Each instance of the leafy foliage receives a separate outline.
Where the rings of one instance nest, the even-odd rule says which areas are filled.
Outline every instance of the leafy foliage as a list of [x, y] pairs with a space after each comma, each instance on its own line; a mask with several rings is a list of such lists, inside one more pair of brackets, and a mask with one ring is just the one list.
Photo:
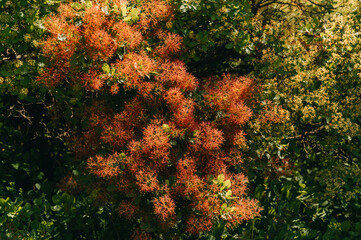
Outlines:
[[45, 103], [45, 93], [46, 89], [35, 84], [35, 80], [41, 61], [37, 47], [37, 43], [45, 31], [40, 26], [40, 19], [56, 8], [56, 3], [37, 1], [2, 1], [0, 7], [1, 11], [0, 18], [0, 47], [1, 51], [0, 64], [0, 133], [1, 137], [0, 166], [2, 179], [0, 188], [3, 196], [11, 193], [6, 190], [13, 184], [18, 188], [29, 190], [39, 181], [43, 181], [44, 177], [52, 178], [54, 174], [55, 160], [63, 151], [62, 143], [56, 139], [57, 131], [53, 132], [45, 107], [49, 102]]
[[[269, 176], [263, 180], [259, 178], [260, 173], [254, 173], [255, 186], [264, 185], [268, 192], [262, 196], [265, 208], [274, 213], [274, 218], [268, 215], [259, 222], [263, 232], [271, 238], [285, 238], [340, 239], [347, 237], [355, 240], [360, 233], [356, 224], [360, 218], [358, 214], [360, 205], [358, 204], [360, 184], [359, 151], [360, 141], [359, 100], [358, 91], [360, 83], [357, 73], [359, 51], [356, 46], [358, 41], [358, 4], [343, 6], [340, 2], [334, 10], [318, 15], [319, 18], [301, 12], [298, 16], [303, 17], [303, 22], [295, 22], [294, 17], [284, 16], [284, 22], [274, 19], [266, 25], [267, 31], [273, 33], [268, 48], [266, 43], [262, 48], [262, 58], [256, 61], [256, 68], [252, 75], [262, 79], [264, 83], [266, 96], [282, 106], [289, 114], [289, 121], [260, 138], [271, 147], [261, 149], [266, 163], [261, 162], [252, 168], [266, 170], [269, 162], [275, 156], [285, 159], [289, 158], [293, 164], [293, 174], [277, 181], [269, 181]], [[264, 230], [271, 225], [274, 231]], [[283, 225], [274, 225], [275, 219]], [[270, 202], [270, 196], [274, 196], [274, 203]], [[286, 195], [291, 196], [292, 201], [287, 200]], [[286, 217], [284, 211], [292, 213]], [[257, 142], [254, 147], [263, 145]], [[260, 131], [264, 133], [264, 126]]]
[[192, 71], [198, 76], [208, 76], [216, 74], [221, 74], [225, 72], [236, 72], [244, 74], [250, 71], [251, 66], [247, 65], [246, 60], [253, 48], [250, 31], [251, 31], [250, 18], [252, 15], [248, 1], [220, 1], [218, 0], [204, 1], [191, 0], [191, 1], [176, 0], [177, 9], [175, 13], [175, 21], [173, 25], [174, 30], [184, 37], [184, 43], [186, 50], [182, 57]]
[[1, 2], [0, 61], [0, 168], [2, 178], [0, 186], [0, 220], [1, 238], [138, 239], [156, 238], [209, 239], [359, 239], [361, 235], [360, 214], [360, 62], [360, 4], [356, 1], [328, 0], [306, 1], [274, 0], [228, 1], [213, 0], [167, 1], [95, 1], [70, 2], [25, 0]]
[[[120, 236], [114, 233], [119, 231], [125, 233], [124, 229], [128, 227], [127, 223], [120, 220], [118, 216], [113, 214], [114, 210], [107, 206], [94, 206], [92, 203], [92, 196], [80, 196], [76, 197], [60, 191], [53, 193], [51, 189], [52, 185], [48, 181], [41, 184], [37, 184], [37, 188], [26, 193], [21, 192], [12, 194], [18, 196], [12, 199], [8, 198], [0, 198], [0, 227], [2, 230], [0, 234], [1, 239], [87, 239], [116, 238], [126, 239], [130, 237], [124, 234]], [[49, 192], [51, 197], [49, 199]]]

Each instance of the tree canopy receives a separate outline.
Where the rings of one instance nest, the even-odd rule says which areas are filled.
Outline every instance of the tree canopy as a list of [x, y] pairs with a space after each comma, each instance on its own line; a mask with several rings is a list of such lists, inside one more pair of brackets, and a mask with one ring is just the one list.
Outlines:
[[0, 238], [9, 239], [324, 239], [359, 239], [361, 235], [360, 196], [361, 177], [360, 160], [361, 125], [360, 34], [361, 5], [358, 1], [329, 0], [297, 1], [250, 0], [238, 1], [208, 0], [183, 0], [59, 1], [23, 0], [19, 1], [1, 1], [0, 6], [0, 169], [1, 173], [0, 196]]

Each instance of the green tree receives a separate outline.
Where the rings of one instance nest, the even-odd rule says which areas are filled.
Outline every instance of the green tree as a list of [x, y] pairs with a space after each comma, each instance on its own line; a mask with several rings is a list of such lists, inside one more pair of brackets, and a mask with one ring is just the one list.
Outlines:
[[[266, 135], [264, 125], [258, 134], [265, 142], [272, 143], [262, 136], [280, 136], [276, 139], [283, 150], [282, 158], [289, 158], [293, 164], [293, 175], [270, 181], [269, 177], [265, 179], [263, 185], [256, 188], [268, 213], [258, 221], [264, 235], [273, 238], [294, 238], [298, 237], [311, 238], [341, 239], [345, 237], [357, 239], [360, 233], [360, 227], [357, 223], [360, 217], [359, 213], [360, 171], [359, 151], [360, 147], [360, 94], [359, 57], [360, 51], [358, 47], [359, 37], [359, 4], [351, 1], [346, 7], [342, 2], [337, 2], [332, 11], [313, 16], [300, 11], [300, 16], [285, 16], [284, 20], [274, 19], [266, 24], [267, 33], [277, 38], [270, 38], [270, 43], [263, 44], [262, 57], [255, 60], [255, 69], [252, 73], [264, 82], [265, 90], [263, 97], [273, 100], [290, 113], [286, 129], [274, 129]], [[268, 159], [278, 155], [276, 147], [273, 151], [267, 150], [263, 156]], [[258, 178], [255, 185], [260, 185], [263, 180]], [[268, 165], [259, 163], [263, 170]], [[305, 19], [298, 22], [293, 19]]]

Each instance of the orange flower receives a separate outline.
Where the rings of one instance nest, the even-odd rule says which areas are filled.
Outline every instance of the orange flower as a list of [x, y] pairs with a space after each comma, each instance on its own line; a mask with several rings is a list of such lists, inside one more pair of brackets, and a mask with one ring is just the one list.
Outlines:
[[142, 148], [142, 152], [147, 155], [150, 161], [152, 161], [152, 165], [158, 169], [162, 169], [168, 163], [169, 155], [169, 150], [171, 146], [169, 142], [169, 138], [162, 128], [162, 127], [157, 124], [151, 124], [146, 127], [143, 133]]
[[199, 127], [198, 131], [195, 134], [195, 138], [194, 149], [197, 151], [201, 151], [209, 153], [212, 151], [220, 150], [221, 145], [224, 141], [223, 132], [213, 127], [210, 123], [204, 122], [202, 122]]
[[113, 38], [104, 30], [98, 29], [87, 29], [84, 33], [85, 43], [86, 41], [86, 46], [83, 46], [87, 52], [90, 57], [94, 60], [100, 59], [104, 61], [105, 61], [111, 57], [112, 57], [116, 50], [118, 46], [117, 45]]
[[111, 122], [111, 124], [104, 126], [104, 130], [102, 131], [101, 138], [104, 142], [111, 144], [112, 147], [116, 149], [122, 149], [128, 141], [132, 139], [132, 137], [133, 137], [126, 124], [124, 124], [124, 120], [121, 115], [116, 115]]
[[155, 198], [153, 203], [154, 207], [154, 213], [160, 216], [163, 221], [165, 221], [169, 219], [171, 217], [175, 215], [175, 204], [173, 200], [173, 199], [170, 198], [169, 195], [164, 195], [158, 198]]
[[59, 182], [58, 186], [62, 191], [67, 192], [71, 194], [76, 194], [79, 190], [80, 187], [74, 178], [72, 174], [70, 174], [65, 177]]
[[134, 230], [132, 236], [130, 237], [134, 240], [149, 240], [153, 239], [151, 235], [150, 234], [143, 231], [139, 229], [135, 229], [137, 230]]
[[239, 174], [231, 175], [232, 184], [231, 186], [232, 194], [235, 196], [240, 197], [244, 195], [246, 191], [247, 187], [248, 180], [246, 176], [244, 174], [240, 173]]
[[202, 190], [204, 186], [204, 182], [200, 177], [195, 174], [196, 170], [195, 160], [189, 158], [180, 159], [177, 165], [177, 175], [176, 173], [177, 181], [177, 185], [176, 192], [177, 192], [185, 196], [195, 196], [199, 195]]
[[142, 11], [139, 22], [137, 23], [138, 27], [144, 31], [145, 30], [149, 29], [150, 27], [155, 28], [157, 27], [158, 23], [162, 21], [169, 20], [173, 17], [173, 14], [171, 6], [165, 1], [159, 0], [145, 0], [144, 2], [143, 0], [141, 7]]
[[176, 111], [183, 105], [186, 100], [185, 96], [184, 96], [179, 88], [171, 88], [165, 92], [164, 97], [170, 109], [175, 112]]
[[117, 153], [111, 155], [106, 158], [105, 158], [101, 156], [96, 156], [88, 160], [88, 167], [93, 174], [98, 175], [98, 176], [103, 178], [116, 176], [119, 174], [120, 170], [118, 165], [119, 157]]
[[90, 90], [98, 90], [102, 87], [104, 83], [104, 79], [102, 79], [102, 77], [99, 73], [98, 71], [92, 69], [88, 71], [90, 72], [85, 73], [82, 77], [82, 80], [85, 86]]
[[169, 58], [176, 54], [180, 51], [182, 43], [182, 39], [179, 35], [170, 33], [167, 34], [164, 40], [164, 45], [158, 47], [155, 51], [160, 57], [164, 59]]
[[165, 99], [167, 103], [169, 108], [174, 112], [174, 116], [175, 122], [179, 127], [187, 128], [191, 130], [194, 130], [195, 125], [195, 121], [193, 113], [194, 113], [194, 102], [190, 99], [186, 99], [186, 98], [182, 93], [179, 88], [170, 88], [164, 95], [164, 99]]
[[244, 124], [251, 118], [252, 114], [252, 110], [242, 103], [237, 103], [239, 104], [231, 104], [227, 110], [226, 117], [229, 119], [221, 119], [223, 120], [223, 124], [229, 124], [229, 123], [237, 125], [242, 125]]
[[234, 124], [235, 125], [241, 125], [248, 121], [252, 114], [251, 109], [246, 106], [244, 102], [250, 97], [253, 92], [253, 84], [251, 79], [242, 77], [234, 78], [229, 75], [224, 75], [221, 81], [208, 81], [212, 83], [205, 86], [206, 93], [204, 97], [206, 102], [216, 111], [223, 111], [223, 115], [220, 118], [224, 125]]
[[132, 50], [137, 47], [142, 43], [143, 39], [142, 33], [132, 28], [133, 27], [126, 23], [122, 21], [119, 22], [115, 23], [112, 27], [112, 29], [115, 34], [115, 40], [119, 46], [125, 46], [129, 48], [128, 50]]
[[264, 107], [263, 111], [260, 114], [260, 119], [262, 123], [272, 122], [275, 123], [280, 123], [285, 122], [286, 119], [287, 121], [288, 116], [288, 112], [281, 107], [283, 106], [279, 106], [274, 104], [270, 101], [266, 101], [262, 103], [263, 108]]
[[244, 131], [241, 130], [239, 131], [235, 134], [233, 141], [233, 144], [238, 147], [243, 149], [244, 148], [247, 146], [247, 138], [246, 140]]
[[190, 129], [188, 130], [193, 131], [195, 129], [196, 125], [194, 114], [194, 102], [190, 99], [188, 99], [183, 102], [183, 103], [174, 113], [175, 123], [180, 127]]
[[110, 89], [111, 94], [114, 95], [118, 93], [119, 91], [119, 86], [117, 85], [112, 85]]
[[134, 53], [130, 53], [125, 55], [123, 60], [117, 61], [115, 65], [115, 69], [117, 69], [117, 76], [120, 78], [125, 79], [124, 85], [126, 89], [130, 90], [131, 89], [142, 89], [143, 78], [150, 76], [152, 72], [156, 71], [157, 65], [155, 61], [147, 56], [145, 53], [140, 54]]
[[176, 61], [170, 62], [167, 61], [163, 63], [161, 67], [162, 73], [156, 76], [156, 79], [165, 85], [171, 87], [176, 87], [184, 91], [193, 91], [198, 86], [198, 82], [196, 78], [188, 72], [184, 63], [180, 61]]
[[227, 214], [226, 219], [227, 223], [227, 227], [234, 227], [238, 225], [243, 221], [252, 219], [260, 215], [259, 213], [261, 210], [256, 201], [243, 198], [241, 198], [233, 204], [232, 205], [232, 211]]
[[69, 5], [61, 3], [58, 8], [58, 11], [60, 16], [65, 19], [72, 19], [76, 17], [77, 16], [77, 12]]
[[192, 214], [187, 223], [187, 231], [195, 235], [197, 235], [201, 232], [207, 232], [211, 230], [213, 225], [212, 220], [208, 217], [197, 217], [193, 214]]
[[151, 192], [160, 189], [158, 180], [157, 179], [157, 175], [155, 171], [153, 170], [147, 169], [146, 171], [144, 170], [139, 170], [136, 175], [137, 184], [142, 192]]
[[[176, 209], [188, 219], [181, 219], [180, 224], [185, 223], [188, 233], [197, 234], [202, 231], [210, 231], [214, 223], [225, 220], [231, 227], [257, 215], [260, 210], [255, 202], [244, 198], [248, 178], [241, 174], [231, 175], [228, 169], [242, 162], [241, 152], [246, 145], [246, 139], [242, 128], [252, 115], [249, 100], [254, 91], [252, 79], [225, 75], [220, 80], [213, 78], [202, 85], [200, 91], [195, 91], [199, 86], [198, 80], [188, 71], [185, 63], [172, 59], [181, 49], [182, 39], [179, 35], [171, 33], [164, 28], [174, 16], [168, 0], [154, 0], [134, 1], [127, 7], [125, 1], [94, 0], [90, 6], [79, 2], [80, 6], [61, 4], [58, 13], [47, 18], [44, 24], [50, 34], [41, 45], [49, 66], [37, 79], [50, 87], [61, 85], [77, 93], [89, 102], [96, 101], [83, 111], [73, 111], [86, 123], [81, 136], [72, 137], [72, 146], [78, 158], [87, 159], [87, 170], [99, 179], [91, 186], [99, 189], [98, 200], [119, 202], [118, 213], [131, 221], [138, 219], [157, 228], [154, 235], [168, 230], [177, 224]], [[264, 119], [277, 121], [276, 114], [283, 111], [278, 108], [267, 112]], [[152, 235], [136, 230], [133, 235], [133, 239], [152, 239]], [[132, 20], [124, 20], [124, 5]], [[107, 191], [107, 184], [116, 184], [114, 191]], [[213, 179], [223, 173], [224, 181], [220, 178], [215, 181]], [[69, 185], [75, 187], [75, 182], [69, 178]]]
[[105, 18], [106, 16], [104, 12], [102, 11], [100, 6], [95, 4], [91, 7], [86, 9], [84, 13], [83, 21], [86, 28], [95, 29], [100, 29], [103, 24], [104, 24], [106, 20]]

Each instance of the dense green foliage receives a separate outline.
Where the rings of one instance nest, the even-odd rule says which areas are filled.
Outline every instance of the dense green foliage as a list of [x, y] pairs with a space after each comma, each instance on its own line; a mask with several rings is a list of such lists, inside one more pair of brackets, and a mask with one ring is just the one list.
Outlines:
[[[234, 171], [245, 172], [249, 181], [248, 195], [258, 200], [263, 209], [260, 216], [233, 229], [218, 225], [211, 231], [199, 236], [210, 239], [358, 239], [361, 235], [361, 129], [361, 61], [360, 35], [361, 7], [357, 1], [271, 1], [257, 0], [232, 1], [174, 0], [175, 16], [168, 28], [183, 37], [184, 48], [180, 57], [202, 84], [206, 84], [209, 76], [229, 73], [253, 78], [258, 83], [258, 90], [250, 104], [253, 108], [253, 116], [244, 128], [247, 144], [243, 152], [244, 162]], [[100, 204], [97, 194], [100, 189], [82, 189], [71, 185], [76, 178], [77, 185], [86, 185], [94, 180], [90, 175], [77, 173], [86, 168], [67, 147], [70, 141], [69, 134], [75, 134], [84, 127], [83, 106], [99, 96], [93, 93], [83, 93], [78, 87], [48, 88], [34, 81], [45, 65], [37, 44], [46, 37], [42, 20], [46, 16], [57, 11], [58, 1], [23, 0], [19, 1], [1, 1], [0, 6], [0, 158], [0, 239], [12, 238], [35, 239], [130, 239], [129, 229], [135, 224], [119, 216], [112, 204]], [[116, 99], [106, 98], [109, 104], [116, 107], [124, 99], [119, 92]]]
[[248, 55], [252, 51], [253, 45], [250, 32], [252, 28], [250, 21], [252, 14], [250, 10], [250, 6], [246, 0], [238, 1], [221, 1], [217, 0], [205, 1], [187, 1], [177, 0], [175, 2], [177, 7], [176, 20], [173, 25], [174, 30], [184, 37], [184, 43], [186, 50], [182, 57], [188, 64], [193, 72], [198, 76], [209, 76], [215, 74], [221, 74], [225, 72], [235, 72], [238, 74], [244, 74], [249, 73], [251, 66], [245, 63], [250, 60]]
[[0, 198], [0, 229], [2, 230], [0, 234], [0, 239], [103, 239], [107, 238], [114, 239], [125, 239], [130, 237], [124, 234], [129, 224], [119, 219], [118, 215], [113, 213], [115, 210], [106, 206], [93, 206], [94, 196], [81, 197], [79, 196], [75, 197], [66, 193], [58, 192], [51, 192], [51, 184], [45, 183], [41, 185], [37, 184], [37, 188], [26, 193], [18, 192], [12, 194], [17, 194], [17, 198]]

